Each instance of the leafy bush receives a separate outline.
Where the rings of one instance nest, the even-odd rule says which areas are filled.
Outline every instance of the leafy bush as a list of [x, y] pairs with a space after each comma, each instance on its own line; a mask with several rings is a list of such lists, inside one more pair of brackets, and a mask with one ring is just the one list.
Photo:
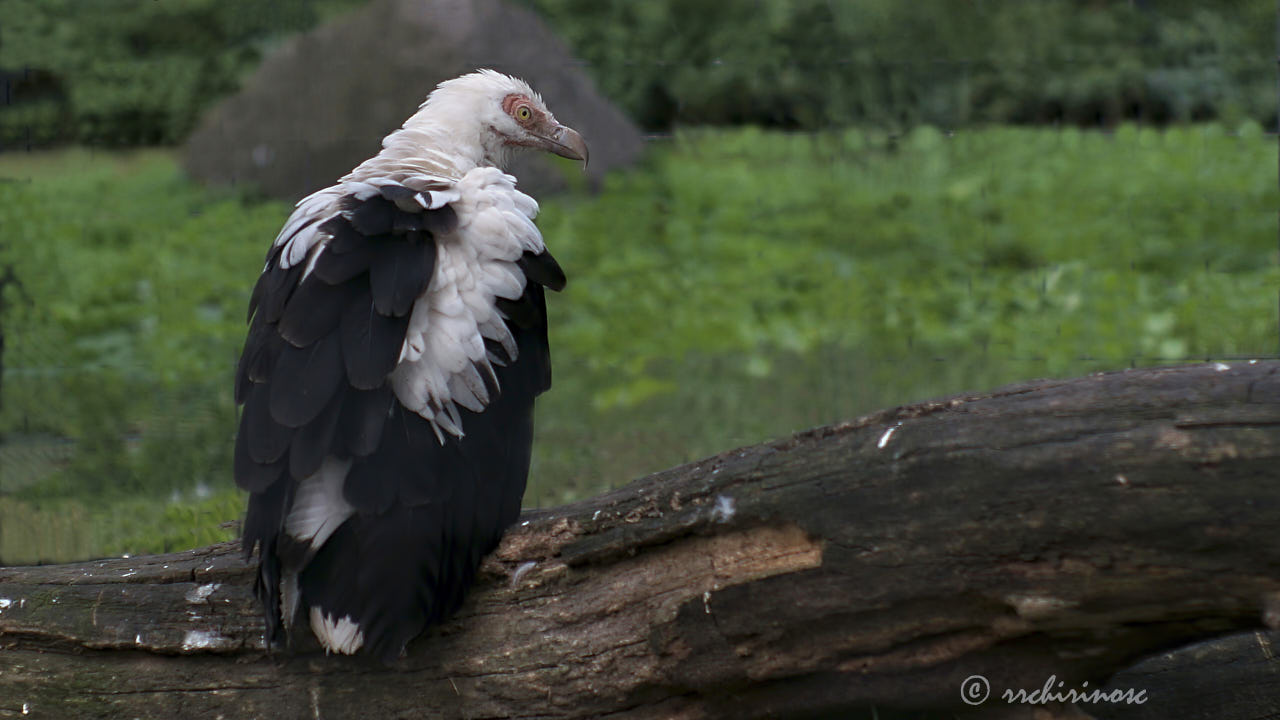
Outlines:
[[[1037, 0], [989, 3], [881, 0], [725, 0], [717, 3], [674, 0], [518, 0], [539, 10], [568, 41], [602, 90], [650, 130], [695, 124], [761, 124], [773, 127], [819, 129], [869, 123], [901, 128], [923, 123], [949, 127], [986, 122], [1112, 124], [1124, 119], [1158, 123], [1219, 118], [1232, 125], [1247, 117], [1269, 126], [1275, 123], [1276, 97], [1271, 66], [1259, 59], [1274, 56], [1274, 6], [1269, 0], [1238, 0], [1228, 3]], [[329, 16], [363, 4], [365, 0], [113, 0], [0, 0], [0, 70], [9, 103], [0, 117], [0, 148], [27, 148], [71, 141], [108, 147], [180, 143], [211, 103], [235, 90], [272, 44]]]
[[1257, 59], [1274, 55], [1274, 3], [1256, 0], [1210, 5], [1187, 2], [1136, 3], [1125, 1], [1038, 0], [1025, 2], [963, 3], [950, 0], [829, 2], [825, 0], [728, 0], [716, 3], [670, 0], [639, 3], [623, 0], [530, 0], [569, 41], [577, 55], [588, 62], [596, 83], [646, 127], [661, 129], [677, 124], [757, 124], [812, 129], [871, 122], [895, 127], [927, 123], [949, 127], [980, 122], [1114, 123], [1126, 119], [1160, 123], [1219, 117], [1234, 124], [1246, 116], [1273, 125], [1277, 104], [1272, 71]]
[[88, 2], [81, 0], [0, 0], [0, 69], [6, 88], [6, 110], [0, 117], [0, 149], [27, 148], [68, 141], [112, 147], [177, 143], [193, 128], [201, 112], [220, 97], [237, 89], [244, 74], [256, 66], [270, 44], [283, 36], [309, 27], [325, 16], [355, 4], [358, 0], [275, 0], [266, 4], [252, 0], [123, 0]]

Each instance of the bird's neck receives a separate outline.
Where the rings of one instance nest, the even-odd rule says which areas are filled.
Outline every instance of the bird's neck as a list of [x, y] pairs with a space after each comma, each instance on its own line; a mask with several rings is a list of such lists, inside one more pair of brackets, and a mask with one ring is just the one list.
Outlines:
[[494, 133], [485, 131], [473, 120], [459, 122], [452, 114], [435, 112], [436, 108], [428, 104], [407, 121], [404, 126], [387, 136], [379, 153], [356, 169], [350, 177], [356, 179], [394, 172], [423, 173], [442, 175], [459, 179], [467, 172], [478, 167], [489, 166], [505, 168], [510, 155], [509, 148], [498, 141]]

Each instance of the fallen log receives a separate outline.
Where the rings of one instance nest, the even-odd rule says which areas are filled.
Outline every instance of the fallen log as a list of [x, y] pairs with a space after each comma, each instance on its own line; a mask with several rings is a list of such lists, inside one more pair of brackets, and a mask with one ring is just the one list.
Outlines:
[[[931, 716], [1013, 717], [1049, 708], [1003, 699], [1004, 691], [1036, 690], [1052, 677], [1064, 688], [1096, 689], [1141, 657], [1216, 636], [1280, 626], [1280, 361], [1245, 361], [1121, 372], [1033, 383], [893, 409], [661, 472], [582, 503], [526, 513], [485, 567], [476, 589], [457, 617], [410, 645], [408, 656], [389, 667], [358, 658], [325, 656], [311, 647], [274, 655], [264, 651], [260, 616], [237, 545], [227, 544], [167, 555], [104, 560], [60, 566], [0, 568], [0, 717], [527, 718], [709, 718]], [[1121, 705], [1051, 704], [1059, 718], [1081, 712], [1125, 718]], [[1262, 681], [1280, 698], [1280, 676], [1269, 654]], [[991, 696], [976, 706], [981, 690], [971, 676], [984, 677]], [[1162, 702], [1153, 684], [1142, 712]]]

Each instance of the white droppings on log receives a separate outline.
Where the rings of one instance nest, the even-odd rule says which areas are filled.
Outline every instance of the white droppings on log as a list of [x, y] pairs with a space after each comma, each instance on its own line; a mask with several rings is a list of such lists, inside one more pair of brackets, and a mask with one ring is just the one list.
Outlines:
[[203, 604], [221, 585], [221, 583], [210, 583], [194, 588], [185, 595], [186, 602], [193, 604]]
[[721, 523], [725, 523], [732, 519], [736, 512], [735, 500], [731, 497], [726, 495], [717, 495], [714, 506], [711, 512], [711, 517], [714, 522]]
[[511, 587], [514, 588], [519, 585], [524, 576], [537, 566], [537, 561], [527, 561], [519, 566], [517, 568], [513, 573], [511, 579]]
[[1037, 620], [1052, 617], [1078, 605], [1077, 602], [1044, 595], [1015, 595], [1006, 595], [1005, 600], [1015, 611], [1019, 616], [1031, 620]]
[[897, 429], [902, 425], [901, 420], [894, 425], [886, 430], [882, 435], [877, 443], [877, 449], [883, 449], [887, 444]]
[[189, 630], [185, 635], [180, 648], [185, 651], [220, 649], [229, 645], [230, 640], [216, 632], [207, 630]]
[[1220, 372], [1222, 371], [1226, 371], [1230, 370], [1230, 366], [1225, 363], [1219, 362], [1213, 366], [1215, 370]]

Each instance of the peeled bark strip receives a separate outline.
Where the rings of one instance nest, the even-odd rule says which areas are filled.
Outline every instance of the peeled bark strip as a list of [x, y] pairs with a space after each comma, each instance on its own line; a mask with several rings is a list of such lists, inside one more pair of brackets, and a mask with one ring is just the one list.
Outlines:
[[[893, 716], [894, 709], [1029, 718], [1031, 708], [1001, 701], [1004, 689], [1038, 689], [1053, 675], [1068, 688], [1096, 688], [1143, 656], [1227, 633], [1264, 630], [1280, 613], [1280, 362], [1243, 362], [1140, 370], [1013, 386], [995, 392], [897, 408], [665, 471], [584, 503], [528, 513], [505, 540], [460, 615], [417, 642], [395, 667], [301, 649], [290, 655], [266, 654], [249, 571], [232, 543], [171, 555], [0, 570], [0, 717], [525, 718], [729, 718]], [[1146, 706], [1079, 706], [1106, 717], [1188, 717], [1196, 707], [1150, 680]], [[1232, 641], [1266, 697], [1280, 697], [1280, 678], [1273, 655], [1240, 643]], [[973, 674], [987, 677], [992, 696], [976, 709], [961, 701], [961, 682]], [[1138, 668], [1112, 683], [1133, 688], [1161, 673]], [[1211, 717], [1268, 717], [1267, 708], [1233, 716], [1216, 702]]]

